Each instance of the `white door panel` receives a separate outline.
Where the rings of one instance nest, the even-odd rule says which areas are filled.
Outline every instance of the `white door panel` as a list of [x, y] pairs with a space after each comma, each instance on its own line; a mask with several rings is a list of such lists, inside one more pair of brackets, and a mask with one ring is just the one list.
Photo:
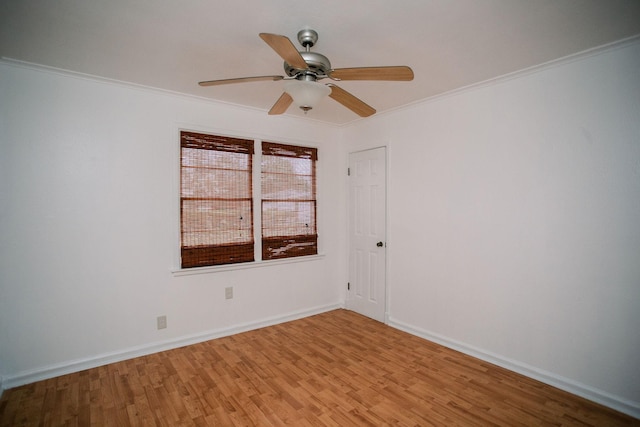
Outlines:
[[347, 301], [347, 308], [377, 320], [384, 321], [386, 309], [386, 151], [384, 147], [350, 154], [349, 161], [350, 174], [349, 181], [349, 227], [350, 285]]

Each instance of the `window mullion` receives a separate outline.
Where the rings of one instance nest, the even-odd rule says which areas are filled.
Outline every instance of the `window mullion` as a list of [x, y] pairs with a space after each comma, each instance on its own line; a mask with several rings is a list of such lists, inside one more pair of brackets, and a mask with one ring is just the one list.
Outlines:
[[253, 169], [252, 173], [253, 193], [253, 218], [254, 222], [253, 226], [255, 247], [254, 245], [254, 259], [258, 262], [262, 260], [262, 182], [262, 170], [261, 166], [262, 162], [262, 140], [255, 140]]

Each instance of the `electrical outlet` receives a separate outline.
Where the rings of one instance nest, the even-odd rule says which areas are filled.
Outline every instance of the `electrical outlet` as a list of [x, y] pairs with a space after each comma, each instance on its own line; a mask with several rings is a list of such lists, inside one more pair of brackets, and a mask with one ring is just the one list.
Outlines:
[[225, 290], [225, 299], [232, 299], [233, 297], [233, 287], [226, 287]]
[[167, 317], [168, 316], [165, 315], [157, 317], [157, 328], [158, 330], [167, 328]]

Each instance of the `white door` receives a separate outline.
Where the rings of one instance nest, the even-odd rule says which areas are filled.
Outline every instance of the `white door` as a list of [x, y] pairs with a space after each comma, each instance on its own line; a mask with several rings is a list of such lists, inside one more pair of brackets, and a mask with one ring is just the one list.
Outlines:
[[386, 309], [386, 147], [350, 153], [349, 160], [349, 284], [347, 298], [347, 308], [371, 318], [384, 322]]

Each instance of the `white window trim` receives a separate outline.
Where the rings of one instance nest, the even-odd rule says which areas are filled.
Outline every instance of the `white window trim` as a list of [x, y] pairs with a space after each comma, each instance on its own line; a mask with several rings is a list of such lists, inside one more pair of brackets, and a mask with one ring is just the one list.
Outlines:
[[315, 255], [310, 255], [272, 260], [264, 260], [232, 264], [227, 264], [214, 266], [187, 268], [184, 269], [180, 268], [172, 270], [172, 273], [175, 277], [191, 275], [212, 273], [257, 268], [277, 266], [278, 265], [295, 263], [315, 261], [322, 259], [327, 255], [323, 254], [317, 254]]

